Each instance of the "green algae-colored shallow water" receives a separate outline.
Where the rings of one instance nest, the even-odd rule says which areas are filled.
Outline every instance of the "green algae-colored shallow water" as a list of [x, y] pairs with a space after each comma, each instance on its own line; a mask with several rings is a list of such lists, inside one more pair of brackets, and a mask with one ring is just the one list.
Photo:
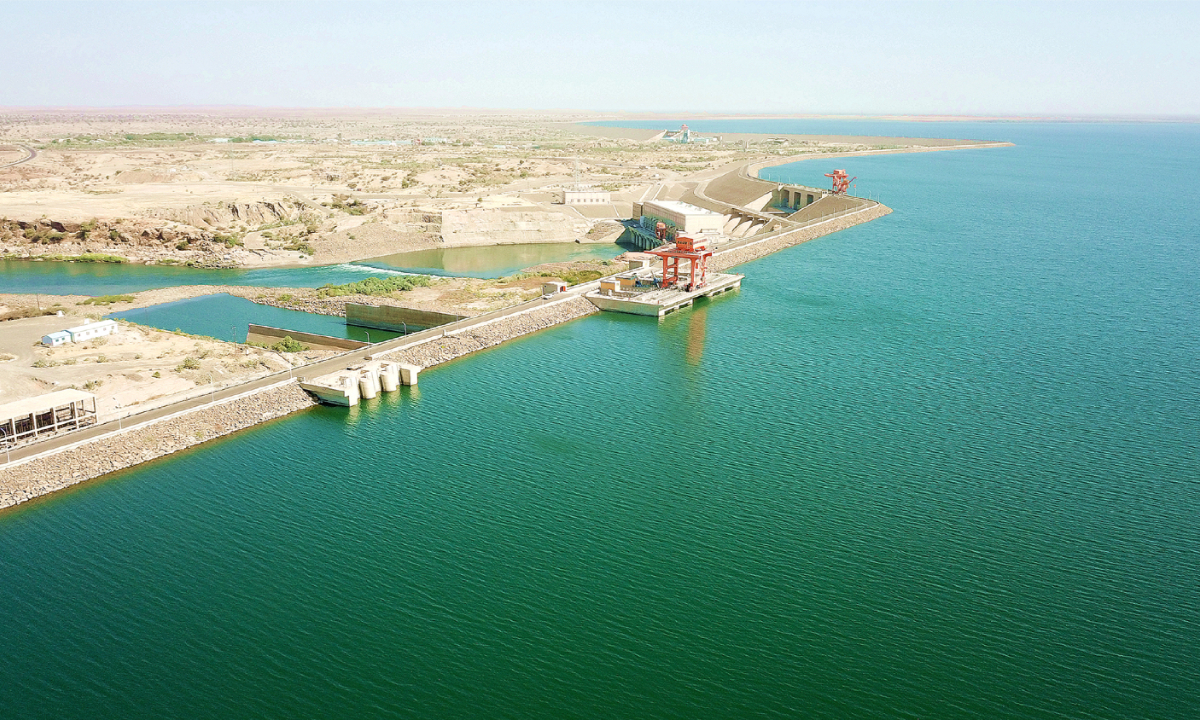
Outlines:
[[[424, 373], [420, 387], [351, 410], [320, 408], [0, 514], [0, 718], [730, 718], [1193, 718], [1200, 714], [1200, 286], [1200, 128], [1191, 125], [1013, 125], [935, 126], [926, 133], [1014, 140], [1016, 148], [838, 160], [895, 214], [746, 265], [743, 289], [663, 320], [607, 315], [590, 317]], [[815, 183], [831, 166], [818, 162], [777, 169], [775, 177]], [[1154, 188], [1135, 182], [1147, 166], [1164, 178]], [[804, 129], [775, 120], [775, 133]]]

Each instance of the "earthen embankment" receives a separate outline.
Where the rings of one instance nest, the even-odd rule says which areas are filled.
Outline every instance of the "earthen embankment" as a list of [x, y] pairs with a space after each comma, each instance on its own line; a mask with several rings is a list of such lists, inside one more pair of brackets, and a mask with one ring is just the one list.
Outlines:
[[65, 488], [87, 480], [137, 465], [315, 405], [315, 401], [296, 384], [287, 382], [125, 430], [108, 434], [0, 469], [0, 508], [12, 506]]

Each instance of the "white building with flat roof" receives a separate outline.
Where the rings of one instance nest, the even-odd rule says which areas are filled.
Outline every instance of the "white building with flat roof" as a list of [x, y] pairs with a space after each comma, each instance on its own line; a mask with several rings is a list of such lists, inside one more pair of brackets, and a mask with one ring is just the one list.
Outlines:
[[727, 219], [725, 215], [681, 201], [669, 200], [649, 200], [642, 204], [641, 214], [653, 216], [671, 221], [680, 232], [687, 234], [720, 233]]
[[69, 342], [82, 342], [116, 333], [120, 327], [116, 321], [110, 319], [97, 322], [87, 321], [84, 325], [53, 333], [43, 336], [42, 344], [51, 347], [56, 347]]
[[562, 190], [562, 203], [566, 205], [588, 205], [607, 204], [611, 202], [611, 192], [593, 188], [573, 188]]

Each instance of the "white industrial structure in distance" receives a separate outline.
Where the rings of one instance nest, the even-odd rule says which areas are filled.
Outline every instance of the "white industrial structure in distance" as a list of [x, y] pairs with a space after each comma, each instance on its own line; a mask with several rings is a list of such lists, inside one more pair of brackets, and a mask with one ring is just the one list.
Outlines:
[[44, 335], [41, 341], [44, 346], [57, 347], [69, 342], [81, 342], [117, 333], [119, 326], [117, 322], [111, 319], [98, 322], [86, 321], [84, 325]]
[[597, 188], [576, 186], [576, 187], [563, 189], [562, 194], [562, 203], [566, 205], [583, 205], [606, 204], [611, 202], [611, 192]]

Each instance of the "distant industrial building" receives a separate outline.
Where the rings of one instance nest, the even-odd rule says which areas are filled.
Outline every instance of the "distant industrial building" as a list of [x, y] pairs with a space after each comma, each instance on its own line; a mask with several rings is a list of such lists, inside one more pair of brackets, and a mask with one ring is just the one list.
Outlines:
[[35, 439], [44, 434], [67, 430], [72, 430], [96, 423], [96, 395], [84, 391], [68, 389], [6, 404], [0, 406], [0, 444], [7, 445], [24, 440]]
[[43, 336], [42, 341], [43, 346], [56, 347], [69, 342], [81, 342], [117, 333], [119, 326], [114, 320], [104, 320], [96, 323], [88, 321], [84, 325], [56, 332]]
[[581, 187], [569, 188], [562, 191], [562, 203], [566, 205], [586, 205], [607, 204], [611, 202], [611, 193], [600, 189]]
[[683, 144], [704, 144], [721, 141], [719, 137], [701, 136], [692, 132], [686, 124], [683, 124], [679, 131], [665, 131], [657, 137], [657, 139], [668, 142]]

